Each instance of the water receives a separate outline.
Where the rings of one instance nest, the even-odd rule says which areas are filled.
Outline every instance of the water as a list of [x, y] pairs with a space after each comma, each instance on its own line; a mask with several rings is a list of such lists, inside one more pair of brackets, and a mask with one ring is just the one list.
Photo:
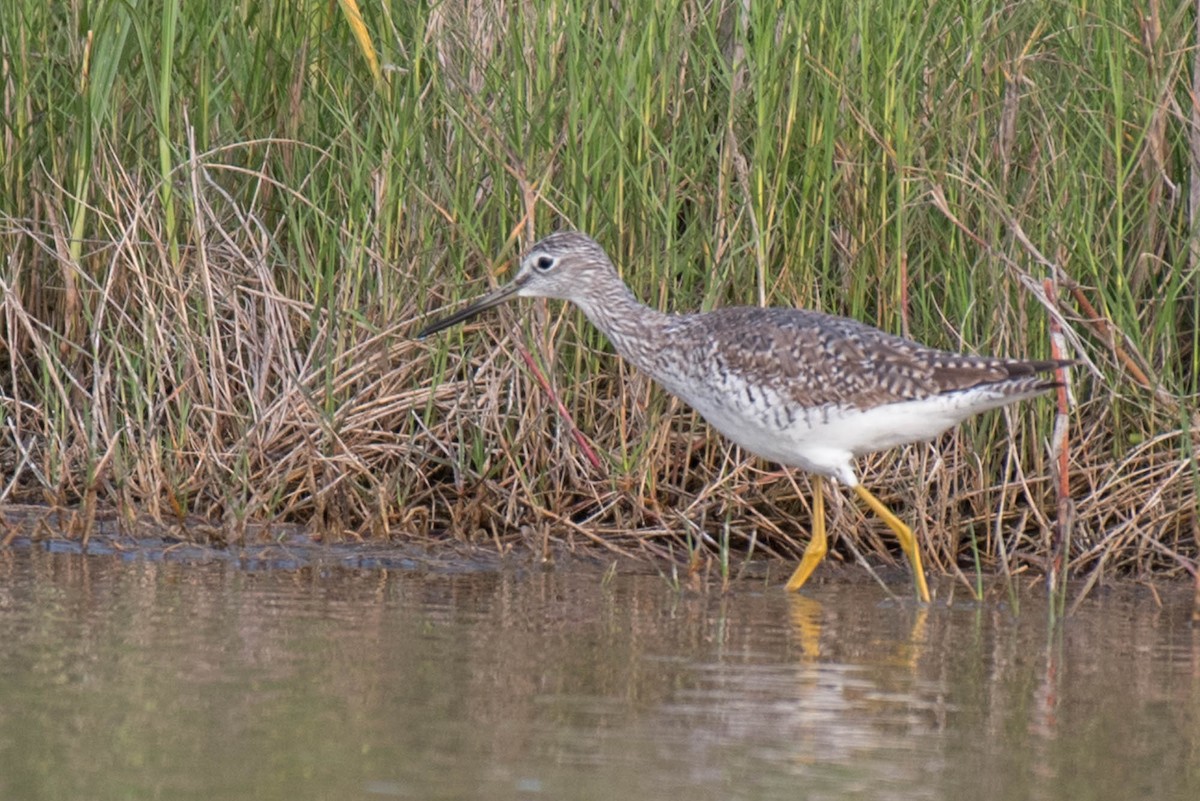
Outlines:
[[228, 562], [195, 564], [61, 553], [29, 547], [0, 551], [0, 798], [7, 799], [775, 799], [1200, 799], [1200, 633], [1188, 626], [1188, 592], [1160, 589], [1161, 605], [1144, 588], [1116, 591], [1090, 598], [1064, 626], [1052, 630], [1036, 592], [1027, 594], [1015, 615], [1001, 593], [981, 605], [962, 600], [926, 609], [892, 601], [874, 584], [819, 583], [799, 598], [747, 581], [727, 595], [679, 593], [656, 575], [615, 575], [589, 569], [432, 571], [319, 567], [249, 570]]

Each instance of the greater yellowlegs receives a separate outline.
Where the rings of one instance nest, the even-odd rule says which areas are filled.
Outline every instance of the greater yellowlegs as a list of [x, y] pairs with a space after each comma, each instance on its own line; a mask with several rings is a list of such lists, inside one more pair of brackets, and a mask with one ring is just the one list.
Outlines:
[[911, 529], [860, 483], [853, 467], [855, 457], [895, 446], [930, 439], [976, 413], [1041, 394], [1058, 385], [1044, 374], [1070, 362], [1051, 360], [1027, 361], [965, 355], [930, 348], [853, 320], [812, 311], [786, 308], [734, 307], [693, 314], [665, 314], [640, 303], [623, 282], [605, 251], [591, 238], [579, 232], [559, 232], [542, 239], [525, 254], [513, 281], [418, 333], [422, 339], [514, 297], [548, 297], [572, 302], [609, 338], [618, 353], [699, 412], [716, 429], [751, 453], [813, 474], [812, 537], [786, 587], [798, 591], [827, 553], [822, 480], [829, 477], [851, 488], [894, 531], [912, 567], [916, 591], [924, 602], [930, 599], [917, 544]]

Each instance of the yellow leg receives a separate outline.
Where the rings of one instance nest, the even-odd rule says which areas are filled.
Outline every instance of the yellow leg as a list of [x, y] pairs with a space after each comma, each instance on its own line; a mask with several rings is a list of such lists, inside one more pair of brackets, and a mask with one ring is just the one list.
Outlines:
[[854, 487], [856, 493], [895, 533], [913, 569], [916, 588], [921, 600], [927, 603], [931, 601], [916, 540], [910, 528], [861, 484]]
[[810, 541], [804, 552], [801, 562], [790, 578], [786, 586], [787, 591], [792, 592], [799, 590], [825, 556], [828, 548], [825, 525], [823, 495], [822, 487], [823, 481], [821, 476], [812, 475], [813, 507], [812, 528]]

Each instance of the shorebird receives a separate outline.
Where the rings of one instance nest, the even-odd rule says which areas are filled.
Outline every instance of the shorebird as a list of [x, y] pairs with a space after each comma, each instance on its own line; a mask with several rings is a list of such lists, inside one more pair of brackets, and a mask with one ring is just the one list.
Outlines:
[[923, 602], [931, 601], [918, 546], [912, 530], [860, 483], [853, 465], [856, 457], [905, 444], [930, 440], [974, 414], [1042, 394], [1059, 384], [1045, 374], [1071, 363], [1063, 360], [1019, 360], [968, 355], [931, 348], [854, 320], [809, 310], [772, 307], [728, 307], [701, 313], [666, 314], [641, 303], [623, 282], [602, 246], [580, 232], [558, 232], [538, 241], [523, 257], [513, 281], [417, 333], [421, 340], [515, 297], [547, 297], [573, 302], [610, 341], [619, 354], [697, 411], [712, 426], [751, 454], [811, 473], [813, 499], [810, 541], [785, 588], [799, 591], [828, 552], [822, 487], [826, 477], [851, 488], [894, 532], [912, 568], [916, 593]]

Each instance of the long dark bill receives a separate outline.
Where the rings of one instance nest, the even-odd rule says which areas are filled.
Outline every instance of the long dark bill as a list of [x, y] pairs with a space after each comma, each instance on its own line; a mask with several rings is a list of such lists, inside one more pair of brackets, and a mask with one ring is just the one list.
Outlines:
[[424, 339], [434, 334], [465, 321], [484, 311], [501, 304], [513, 297], [525, 282], [523, 279], [519, 278], [498, 289], [455, 313], [436, 321], [422, 330], [416, 335], [416, 339]]

